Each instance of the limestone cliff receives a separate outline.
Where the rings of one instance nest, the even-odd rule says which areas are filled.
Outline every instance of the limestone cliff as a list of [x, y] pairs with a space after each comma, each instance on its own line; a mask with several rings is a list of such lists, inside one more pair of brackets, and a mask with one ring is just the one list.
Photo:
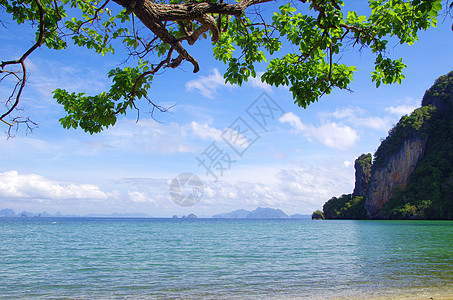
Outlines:
[[438, 78], [430, 89], [426, 91], [422, 101], [422, 107], [416, 109], [409, 115], [403, 116], [397, 124], [391, 129], [374, 154], [374, 159], [371, 165], [371, 155], [361, 155], [355, 162], [356, 180], [353, 194], [343, 195], [339, 198], [333, 197], [324, 204], [324, 216], [329, 219], [341, 218], [346, 219], [380, 218], [391, 219], [446, 219], [453, 220], [453, 71], [448, 74]]
[[377, 168], [372, 169], [370, 182], [366, 198], [365, 207], [369, 216], [374, 217], [379, 211], [389, 200], [393, 195], [395, 188], [405, 189], [409, 183], [411, 176], [416, 168], [417, 164], [423, 156], [425, 149], [427, 137], [414, 136], [404, 140], [399, 151], [398, 151], [389, 157], [386, 164]]
[[370, 152], [367, 154], [363, 154], [356, 159], [354, 167], [355, 167], [355, 186], [353, 196], [361, 197], [365, 197], [366, 195], [371, 175], [372, 156]]
[[[389, 135], [381, 144], [375, 154], [375, 159], [372, 167], [371, 178], [366, 196], [365, 207], [369, 217], [394, 217], [399, 214], [398, 209], [393, 208], [392, 215], [388, 215], [389, 211], [384, 212], [380, 211], [388, 201], [394, 196], [396, 191], [405, 191], [410, 183], [415, 170], [422, 159], [437, 160], [440, 156], [427, 158], [423, 156], [428, 146], [435, 152], [439, 149], [439, 144], [446, 143], [448, 138], [442, 138], [437, 137], [440, 128], [449, 122], [453, 105], [453, 71], [449, 74], [439, 77], [431, 88], [426, 91], [422, 101], [422, 107], [417, 109], [408, 116], [403, 116], [396, 126], [389, 131]], [[413, 212], [404, 212], [408, 215], [424, 214], [425, 204], [413, 205]], [[418, 201], [422, 201], [421, 197], [429, 199], [434, 195], [423, 195], [419, 192], [410, 196]], [[403, 198], [392, 200], [400, 203], [399, 208], [406, 206], [406, 211], [410, 205]], [[448, 137], [450, 129], [447, 125], [442, 132]], [[397, 203], [390, 203], [389, 207], [395, 207]], [[431, 172], [439, 166], [432, 166]], [[444, 165], [441, 169], [448, 169]], [[444, 182], [440, 178], [438, 182]]]

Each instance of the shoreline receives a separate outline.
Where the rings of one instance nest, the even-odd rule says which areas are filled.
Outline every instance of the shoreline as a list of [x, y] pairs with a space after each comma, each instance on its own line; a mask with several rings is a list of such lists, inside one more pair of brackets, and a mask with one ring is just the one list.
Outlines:
[[335, 299], [355, 299], [359, 300], [363, 299], [376, 300], [413, 300], [453, 300], [453, 288], [451, 287], [446, 289], [432, 289], [428, 288], [420, 290], [405, 290], [385, 291], [380, 295], [357, 295], [357, 297], [353, 295], [343, 296]]

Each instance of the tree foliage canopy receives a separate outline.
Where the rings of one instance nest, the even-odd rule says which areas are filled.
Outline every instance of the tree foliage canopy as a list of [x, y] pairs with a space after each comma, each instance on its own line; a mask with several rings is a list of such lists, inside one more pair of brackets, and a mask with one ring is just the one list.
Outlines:
[[240, 85], [251, 77], [257, 77], [256, 65], [260, 63], [267, 62], [267, 69], [261, 77], [261, 81], [274, 86], [287, 85], [296, 103], [304, 108], [335, 88], [347, 90], [353, 80], [354, 66], [341, 63], [341, 53], [346, 47], [367, 48], [375, 55], [375, 69], [370, 76], [376, 85], [402, 82], [405, 65], [400, 58], [388, 58], [387, 45], [390, 38], [396, 38], [402, 44], [413, 44], [417, 39], [418, 32], [436, 25], [436, 18], [443, 7], [450, 8], [450, 2], [442, 4], [441, 0], [369, 0], [370, 13], [366, 16], [347, 10], [342, 0], [302, 0], [283, 4], [270, 15], [261, 13], [262, 8], [275, 6], [271, 0], [242, 0], [227, 2], [217, 0], [0, 0], [1, 21], [10, 18], [22, 27], [37, 24], [35, 44], [29, 49], [19, 50], [17, 58], [12, 60], [2, 60], [0, 66], [0, 84], [6, 84], [7, 80], [14, 82], [9, 98], [0, 100], [6, 105], [0, 113], [0, 120], [12, 127], [22, 123], [30, 124], [30, 120], [22, 116], [17, 109], [27, 78], [25, 61], [38, 47], [45, 46], [51, 49], [65, 50], [69, 43], [90, 49], [101, 55], [114, 51], [118, 44], [124, 44], [133, 58], [128, 66], [111, 70], [108, 74], [112, 81], [110, 90], [91, 96], [79, 91], [56, 90], [53, 95], [57, 102], [63, 105], [68, 115], [60, 120], [64, 128], [79, 127], [92, 134], [116, 123], [117, 116], [135, 107], [136, 100], [144, 99], [152, 104], [155, 109], [164, 110], [149, 99], [148, 90], [153, 77], [166, 68], [175, 68], [186, 62], [192, 64], [194, 74], [201, 69], [197, 59], [190, 54], [190, 46], [200, 40], [210, 38], [214, 57], [228, 66], [224, 77], [226, 82]]

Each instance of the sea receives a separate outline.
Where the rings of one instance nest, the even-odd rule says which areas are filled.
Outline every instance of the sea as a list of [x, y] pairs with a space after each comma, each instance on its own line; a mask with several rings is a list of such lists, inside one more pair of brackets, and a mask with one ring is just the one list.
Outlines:
[[414, 299], [450, 299], [453, 294], [453, 221], [370, 221], [329, 220], [323, 221], [285, 219], [131, 219], [97, 218], [0, 218], [0, 299], [352, 299]]

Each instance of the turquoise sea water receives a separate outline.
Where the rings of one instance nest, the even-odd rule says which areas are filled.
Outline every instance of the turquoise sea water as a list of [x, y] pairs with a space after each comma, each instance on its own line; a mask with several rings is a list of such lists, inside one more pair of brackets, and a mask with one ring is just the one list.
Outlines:
[[80, 299], [140, 298], [147, 299], [163, 298], [248, 299], [323, 298], [345, 298], [392, 297], [396, 295], [429, 295], [435, 292], [453, 294], [453, 222], [443, 221], [322, 221], [300, 220], [140, 219], [99, 219], [14, 218], [0, 220], [0, 299], [34, 298], [39, 299], [75, 298]]

